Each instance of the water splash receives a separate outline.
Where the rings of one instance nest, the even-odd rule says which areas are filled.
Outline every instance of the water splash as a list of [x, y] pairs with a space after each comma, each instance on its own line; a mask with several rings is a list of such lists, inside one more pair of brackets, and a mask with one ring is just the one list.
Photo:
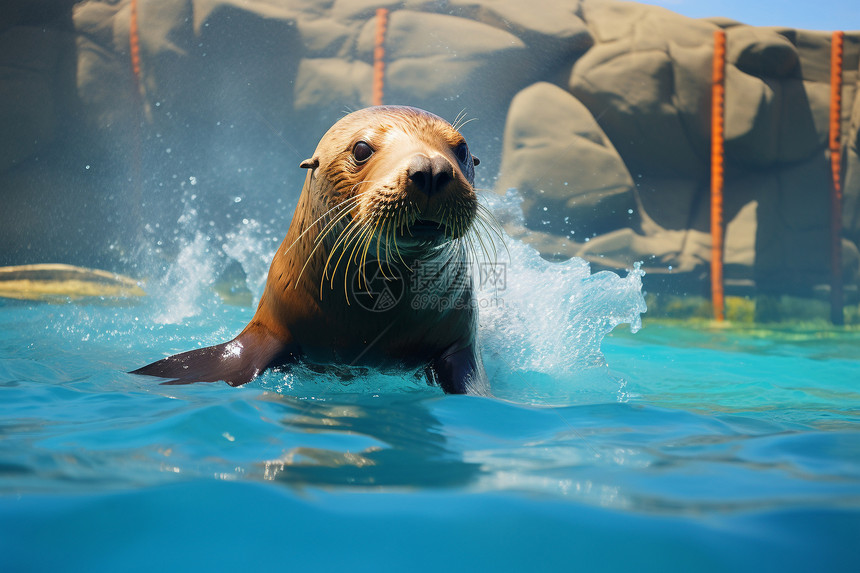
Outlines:
[[239, 263], [246, 275], [248, 286], [254, 295], [254, 302], [258, 301], [263, 290], [277, 242], [273, 243], [271, 239], [262, 228], [259, 222], [253, 219], [244, 219], [241, 226], [234, 231], [227, 233], [222, 249], [225, 254]]
[[541, 258], [536, 250], [521, 242], [510, 240], [511, 261], [507, 266], [506, 284], [503, 290], [497, 289], [493, 297], [499, 302], [481, 309], [480, 320], [483, 343], [505, 358], [512, 368], [560, 376], [578, 369], [606, 365], [599, 345], [604, 336], [620, 324], [629, 323], [634, 333], [641, 327], [641, 313], [646, 311], [641, 289], [643, 273], [638, 264], [623, 277], [605, 270], [591, 275], [588, 263], [577, 258], [561, 263], [552, 263]]
[[211, 238], [198, 231], [191, 240], [182, 242], [177, 258], [168, 268], [167, 272], [151, 289], [151, 294], [162, 303], [152, 319], [158, 324], [176, 324], [198, 313], [204, 304], [204, 298], [212, 299], [213, 293], [212, 289], [218, 260], [211, 248]]
[[[499, 260], [489, 269], [477, 267], [475, 275], [479, 309], [482, 350], [494, 395], [542, 403], [593, 393], [596, 400], [612, 399], [623, 391], [624, 381], [611, 375], [600, 347], [603, 338], [619, 324], [629, 323], [633, 333], [641, 327], [640, 314], [647, 309], [641, 290], [643, 273], [637, 264], [622, 277], [613, 272], [604, 271], [592, 274], [588, 263], [577, 257], [561, 263], [545, 261], [534, 248], [516, 239], [505, 237], [508, 258], [504, 247], [498, 244]], [[219, 302], [212, 289], [216, 278], [230, 260], [236, 260], [246, 272], [250, 289], [257, 301], [262, 291], [275, 244], [256, 221], [246, 219], [219, 244], [198, 230], [182, 245], [178, 256], [151, 293], [161, 301], [154, 320], [160, 324], [178, 324], [208, 308], [217, 308]], [[481, 197], [494, 214], [502, 220], [522, 223], [521, 199], [515, 191], [505, 196]], [[269, 386], [280, 392], [319, 393], [318, 387], [301, 389], [295, 374], [267, 376]], [[182, 220], [185, 226], [198, 226], [192, 209]], [[381, 378], [371, 386], [382, 388], [397, 388], [397, 383], [390, 380], [382, 384]], [[309, 379], [319, 378], [309, 373]]]
[[[160, 309], [153, 315], [153, 321], [158, 324], [178, 324], [217, 304], [218, 299], [214, 287], [232, 260], [238, 262], [245, 274], [248, 286], [258, 301], [263, 289], [271, 260], [277, 244], [255, 219], [244, 219], [231, 231], [222, 236], [207, 233], [205, 227], [193, 205], [194, 195], [184, 200], [186, 207], [179, 221], [178, 254], [173, 262], [156, 273], [161, 275], [149, 287], [150, 293], [159, 303]], [[150, 260], [149, 268], [154, 266]]]
[[[521, 396], [525, 390], [534, 401], [566, 397], [572, 394], [596, 393], [596, 397], [617, 394], [623, 390], [624, 382], [609, 374], [600, 346], [604, 337], [620, 324], [629, 324], [633, 333], [641, 328], [641, 314], [647, 310], [641, 288], [643, 272], [637, 263], [624, 278], [613, 272], [603, 271], [592, 274], [588, 263], [576, 257], [560, 263], [545, 261], [534, 248], [520, 241], [507, 237], [506, 242], [510, 258], [504, 262], [505, 280], [489, 293], [480, 292], [496, 303], [482, 306], [480, 317], [482, 346], [494, 393]], [[521, 197], [514, 191], [509, 191], [505, 197], [484, 197], [498, 219], [522, 225]]]

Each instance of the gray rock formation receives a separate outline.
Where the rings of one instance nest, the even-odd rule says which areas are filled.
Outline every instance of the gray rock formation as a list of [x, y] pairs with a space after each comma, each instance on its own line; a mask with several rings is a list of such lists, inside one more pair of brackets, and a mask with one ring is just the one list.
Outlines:
[[[641, 259], [652, 281], [660, 275], [703, 286], [709, 263], [710, 82], [713, 31], [727, 30], [726, 141], [726, 259], [729, 284], [753, 285], [763, 292], [808, 291], [829, 280], [829, 154], [827, 150], [830, 34], [749, 26], [723, 19], [693, 20], [656, 7], [611, 0], [552, 1], [487, 0], [314, 2], [310, 0], [148, 0], [137, 5], [141, 75], [135, 80], [130, 57], [131, 0], [13, 0], [0, 26], [0, 193], [0, 264], [59, 262], [123, 269], [140, 258], [136, 251], [162, 242], [167, 257], [174, 238], [201, 228], [217, 241], [249, 218], [258, 219], [275, 240], [285, 232], [304, 173], [295, 166], [311, 153], [321, 134], [345, 111], [371, 104], [377, 7], [389, 8], [385, 48], [385, 102], [416, 105], [453, 120], [462, 111], [475, 120], [463, 129], [480, 159], [479, 184], [502, 193], [513, 187], [522, 195], [525, 227], [508, 229], [552, 258], [580, 256], [600, 266], [624, 268]], [[843, 100], [844, 206], [845, 280], [857, 285], [860, 236], [860, 33], [846, 33]]]
[[[713, 34], [718, 25], [727, 29], [725, 218], [728, 223], [726, 263], [729, 282], [754, 282], [760, 291], [808, 291], [829, 278], [829, 211], [831, 182], [828, 147], [830, 33], [755, 28], [728, 21], [691, 20], [658, 8], [628, 3], [584, 2], [583, 16], [595, 45], [574, 63], [564, 91], [538, 83], [520, 92], [510, 107], [498, 190], [517, 187], [523, 195], [528, 237], [545, 253], [560, 256], [578, 255], [607, 266], [627, 266], [642, 259], [650, 273], [707, 273], [710, 257], [710, 90]], [[858, 282], [857, 237], [858, 164], [857, 143], [857, 91], [860, 34], [846, 34], [843, 100], [843, 129], [846, 158], [843, 221], [845, 229], [844, 268], [848, 282]], [[561, 222], [559, 196], [578, 202], [579, 207], [568, 204]], [[591, 142], [603, 142], [600, 159], [595, 158]], [[585, 119], [577, 119], [568, 110], [584, 107]], [[546, 206], [554, 206], [555, 219], [541, 215]], [[574, 131], [560, 140], [560, 123]], [[558, 119], [548, 119], [547, 107], [559, 111]], [[544, 151], [549, 159], [535, 164], [534, 157]], [[633, 214], [625, 218], [624, 205], [633, 203]], [[583, 184], [566, 192], [572, 178]], [[615, 193], [607, 193], [607, 185], [615, 186]], [[515, 127], [529, 125], [527, 133]]]

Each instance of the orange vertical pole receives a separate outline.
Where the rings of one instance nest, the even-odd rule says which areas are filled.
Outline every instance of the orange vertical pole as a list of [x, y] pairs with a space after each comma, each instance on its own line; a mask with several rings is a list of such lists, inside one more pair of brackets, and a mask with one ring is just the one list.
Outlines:
[[712, 113], [711, 178], [711, 280], [712, 300], [715, 321], [724, 321], [723, 244], [723, 197], [724, 175], [724, 125], [726, 36], [725, 31], [721, 29], [714, 33], [714, 46], [712, 92]]
[[135, 85], [136, 97], [140, 94], [141, 78], [139, 38], [137, 12], [137, 0], [131, 0], [130, 5], [130, 27], [129, 29], [130, 55]]
[[385, 48], [384, 44], [387, 25], [388, 14], [388, 10], [384, 8], [378, 8], [376, 14], [376, 31], [374, 55], [374, 69], [373, 80], [372, 105], [382, 105], [383, 101], [384, 87], [385, 57]]
[[829, 144], [832, 178], [831, 203], [831, 319], [834, 324], [844, 325], [842, 259], [842, 226], [841, 222], [842, 212], [841, 165], [841, 100], [843, 69], [843, 32], [837, 31], [832, 34], [831, 53], [831, 90]]
[[143, 228], [140, 210], [142, 202], [141, 173], [142, 165], [141, 120], [145, 116], [143, 86], [141, 76], [141, 68], [138, 17], [138, 0], [131, 0], [130, 5], [129, 40], [130, 57], [133, 76], [133, 87], [132, 100], [135, 108], [132, 116], [134, 120], [133, 133], [133, 146], [132, 154], [133, 160], [131, 178], [133, 198], [132, 223], [139, 239]]

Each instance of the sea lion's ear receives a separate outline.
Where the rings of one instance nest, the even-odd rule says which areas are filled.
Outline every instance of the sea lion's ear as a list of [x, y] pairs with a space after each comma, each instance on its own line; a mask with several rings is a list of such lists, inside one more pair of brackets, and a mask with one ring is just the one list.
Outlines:
[[474, 166], [478, 166], [480, 163], [480, 159], [476, 157], [473, 154], [472, 158]]
[[300, 163], [300, 168], [309, 169], [316, 169], [319, 165], [319, 157], [313, 157], [308, 159], [307, 159]]

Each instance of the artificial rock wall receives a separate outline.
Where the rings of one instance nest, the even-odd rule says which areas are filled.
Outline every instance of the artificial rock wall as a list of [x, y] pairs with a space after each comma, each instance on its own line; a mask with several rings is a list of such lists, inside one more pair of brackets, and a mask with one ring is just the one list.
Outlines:
[[[704, 284], [710, 255], [709, 225], [710, 83], [713, 33], [719, 26], [727, 30], [726, 141], [727, 276], [730, 283], [752, 285], [763, 291], [808, 291], [829, 277], [829, 161], [827, 149], [830, 33], [751, 27], [725, 20], [693, 20], [656, 7], [610, 0], [552, 1], [487, 0], [419, 2], [275, 0], [138, 0], [136, 24], [140, 50], [139, 77], [135, 78], [130, 51], [131, 0], [14, 0], [0, 24], [0, 178], [0, 264], [56, 261], [112, 267], [126, 265], [143, 243], [172, 240], [188, 214], [190, 197], [207, 233], [225, 236], [249, 216], [283, 235], [304, 175], [296, 165], [312, 152], [320, 136], [343, 112], [371, 104], [376, 8], [389, 8], [385, 47], [385, 102], [416, 105], [453, 120], [462, 110], [477, 120], [463, 128], [473, 152], [481, 158], [479, 183], [500, 193], [515, 187], [523, 198], [524, 227], [509, 222], [507, 230], [538, 247], [546, 257], [581, 256], [601, 266], [624, 268], [641, 259], [649, 274]], [[860, 235], [860, 100], [857, 96], [860, 33], [846, 33], [843, 100], [844, 200], [843, 219], [846, 280], [857, 284]]]

